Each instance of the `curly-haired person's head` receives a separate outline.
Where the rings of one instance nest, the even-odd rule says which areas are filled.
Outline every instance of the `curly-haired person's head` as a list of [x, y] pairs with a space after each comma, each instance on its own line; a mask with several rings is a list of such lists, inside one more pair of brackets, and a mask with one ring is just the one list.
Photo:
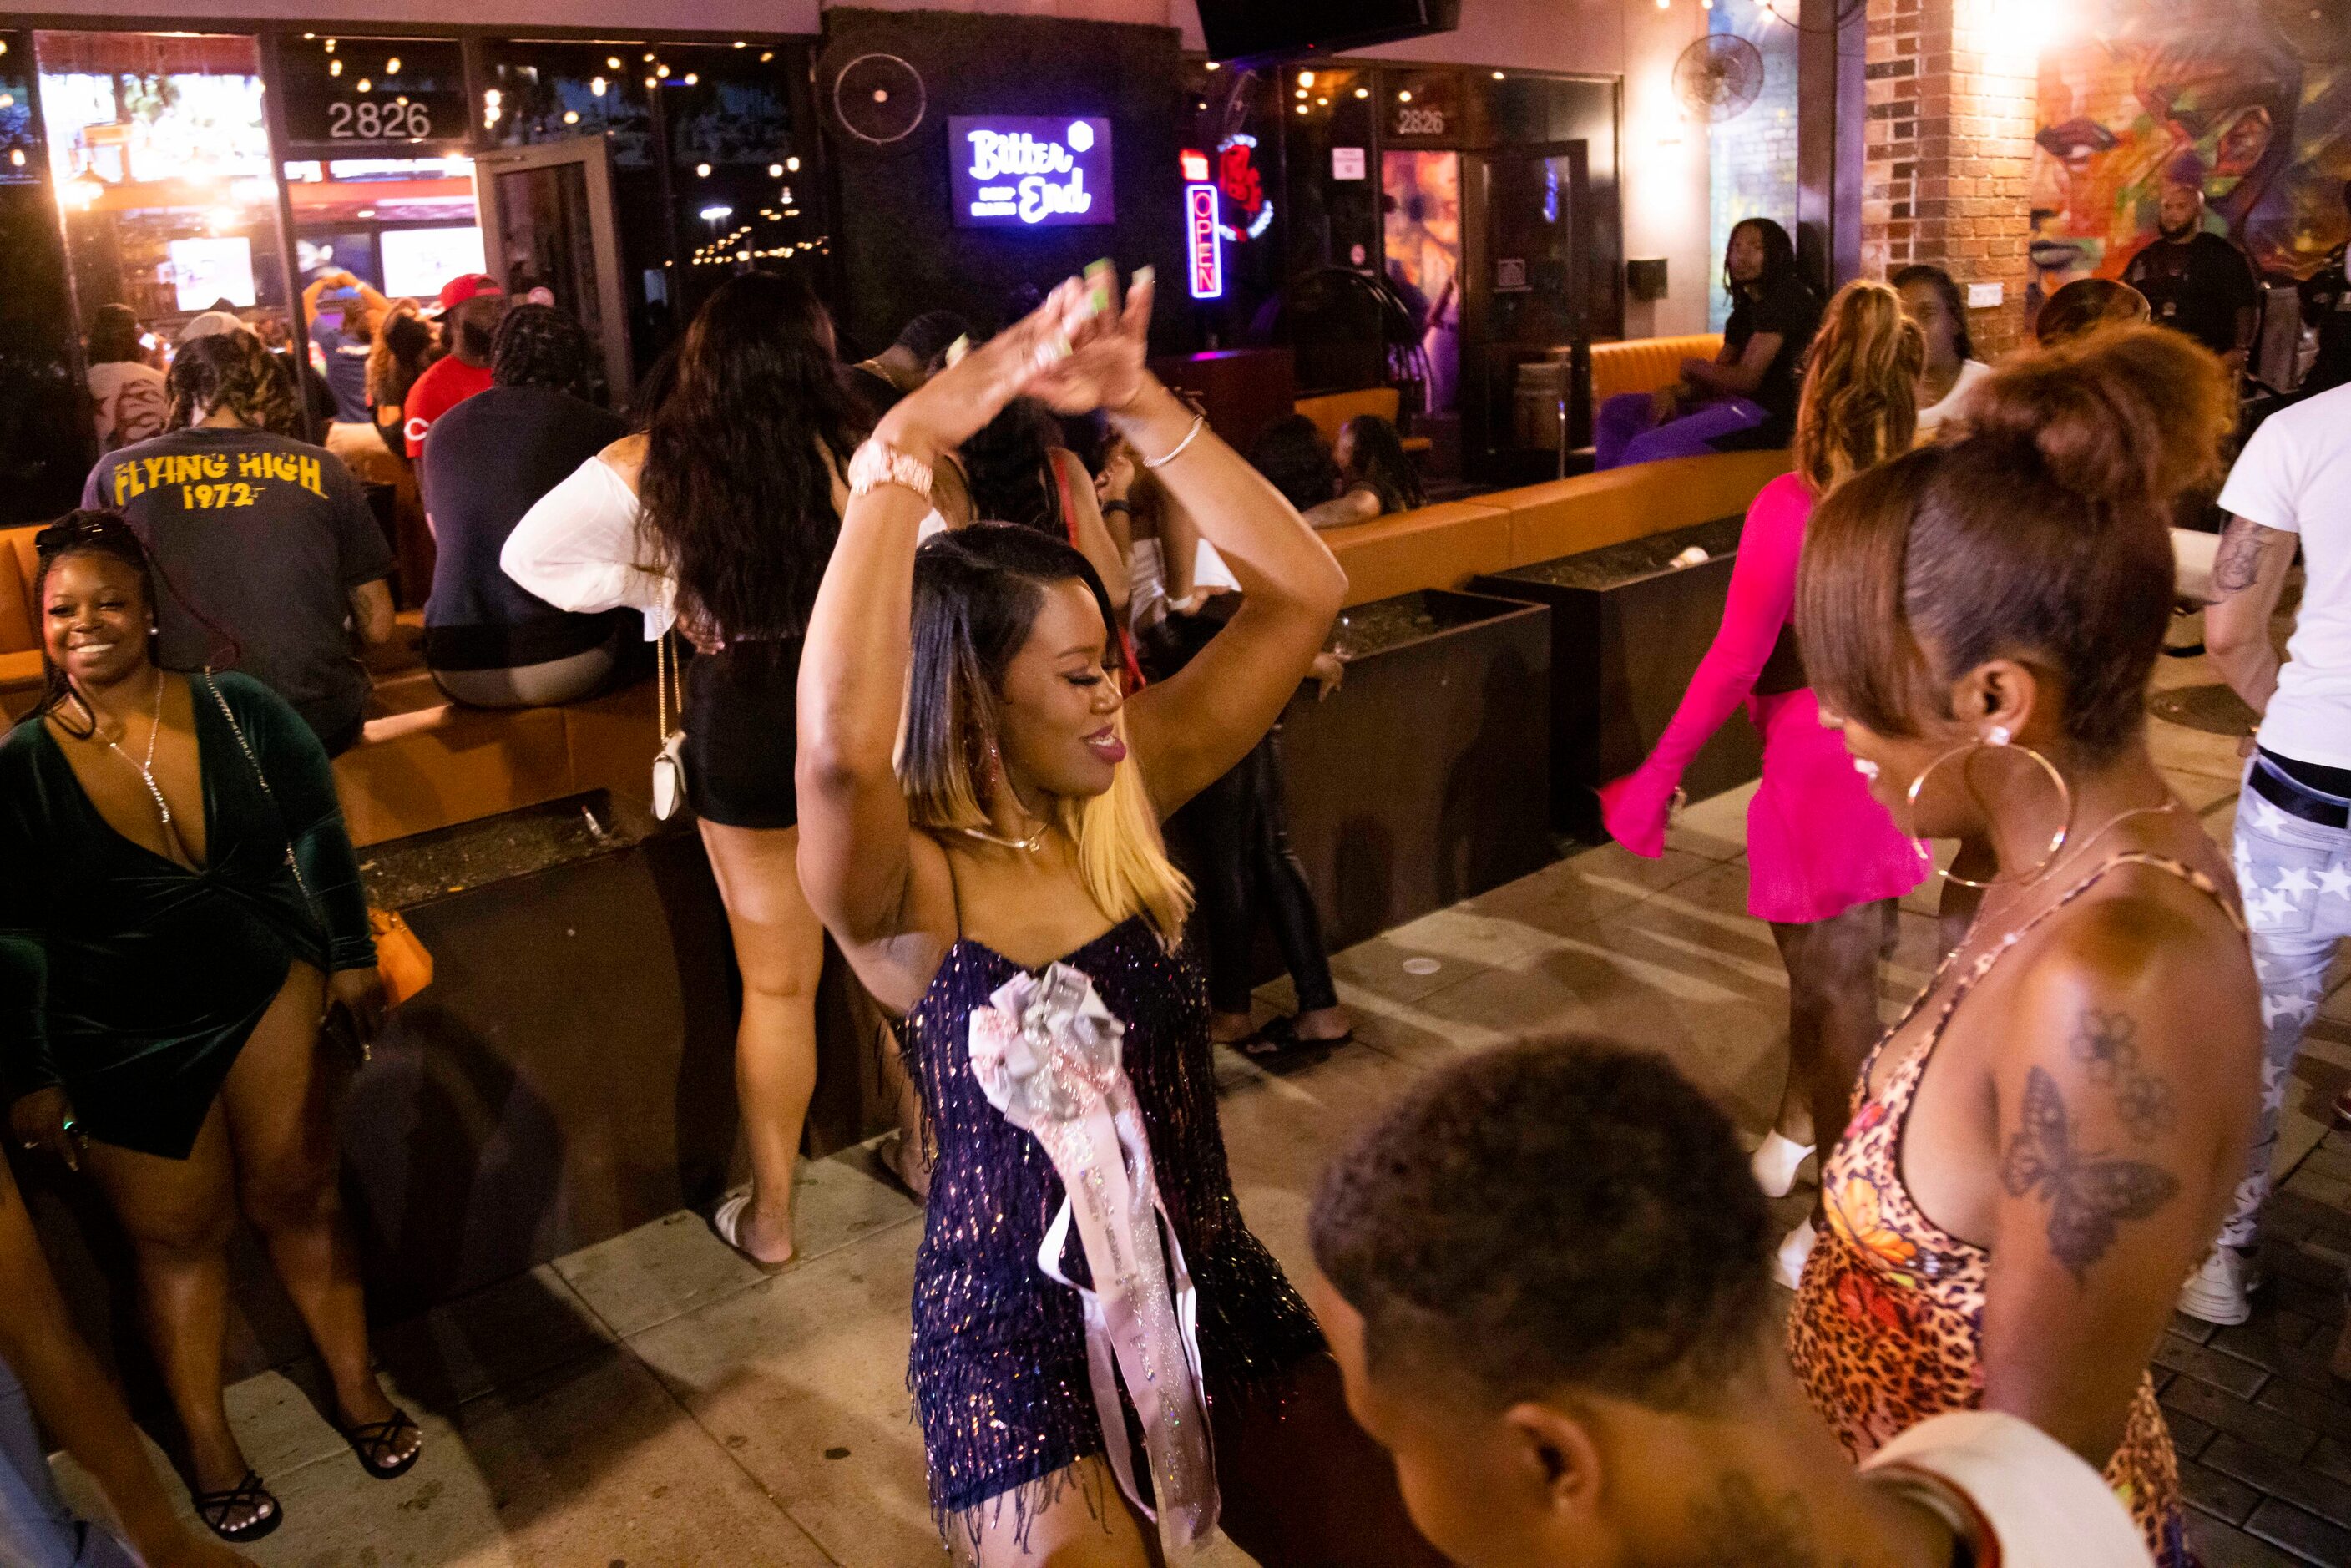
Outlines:
[[241, 329], [214, 333], [185, 343], [177, 350], [166, 376], [167, 429], [181, 430], [225, 413], [245, 427], [299, 437], [302, 434], [301, 414], [294, 394], [293, 378], [254, 333]]

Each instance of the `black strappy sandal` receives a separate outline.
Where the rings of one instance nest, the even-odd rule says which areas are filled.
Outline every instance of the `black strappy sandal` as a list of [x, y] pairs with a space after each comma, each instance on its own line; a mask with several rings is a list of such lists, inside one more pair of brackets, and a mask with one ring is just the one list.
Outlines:
[[[257, 1472], [249, 1469], [235, 1487], [221, 1491], [204, 1492], [191, 1491], [191, 1501], [196, 1514], [217, 1537], [234, 1544], [246, 1544], [269, 1535], [282, 1523], [283, 1511], [277, 1500], [267, 1490]], [[246, 1523], [232, 1527], [225, 1523], [232, 1513], [250, 1508], [255, 1513]]]
[[1308, 1039], [1298, 1034], [1294, 1018], [1278, 1017], [1269, 1020], [1261, 1029], [1234, 1043], [1234, 1048], [1251, 1060], [1262, 1063], [1275, 1063], [1353, 1044], [1356, 1037], [1352, 1028], [1337, 1037]]
[[[422, 1430], [405, 1412], [395, 1408], [392, 1417], [381, 1422], [344, 1427], [338, 1424], [338, 1429], [369, 1474], [378, 1480], [393, 1480], [410, 1470], [422, 1456]], [[379, 1456], [387, 1449], [397, 1448], [402, 1434], [411, 1431], [418, 1433], [418, 1445], [401, 1458], [386, 1463]]]

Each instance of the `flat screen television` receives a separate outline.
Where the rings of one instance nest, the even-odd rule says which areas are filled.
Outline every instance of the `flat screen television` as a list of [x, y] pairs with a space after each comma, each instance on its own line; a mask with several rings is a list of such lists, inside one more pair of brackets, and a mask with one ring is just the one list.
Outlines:
[[1458, 26], [1461, 0], [1196, 0], [1208, 55], [1218, 60], [1275, 59], [1335, 53], [1366, 45], [1451, 30]]

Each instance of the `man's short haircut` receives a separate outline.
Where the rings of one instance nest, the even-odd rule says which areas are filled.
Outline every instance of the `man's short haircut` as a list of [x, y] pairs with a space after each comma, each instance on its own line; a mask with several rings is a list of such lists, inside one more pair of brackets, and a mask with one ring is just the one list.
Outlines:
[[945, 352], [956, 339], [969, 334], [969, 327], [959, 316], [948, 310], [935, 310], [920, 314], [908, 322], [897, 338], [895, 346], [904, 349], [921, 364], [928, 365]]
[[1726, 1114], [1662, 1059], [1595, 1039], [1575, 1038], [1483, 1051], [1429, 1074], [1369, 1128], [1326, 1171], [1309, 1218], [1316, 1264], [1366, 1322], [1366, 1357], [1374, 1374], [1494, 1408], [1578, 1388], [1667, 1411], [1707, 1411], [1746, 1392], [1769, 1312], [1770, 1217]]

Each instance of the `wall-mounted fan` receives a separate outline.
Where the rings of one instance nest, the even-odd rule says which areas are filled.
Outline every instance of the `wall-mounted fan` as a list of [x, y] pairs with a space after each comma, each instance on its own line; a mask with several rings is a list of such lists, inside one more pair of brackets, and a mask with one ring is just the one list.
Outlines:
[[832, 100], [833, 111], [843, 129], [861, 141], [878, 147], [898, 142], [913, 133], [924, 120], [927, 104], [925, 84], [916, 68], [899, 56], [878, 52], [860, 55], [842, 66], [833, 79]]
[[1673, 88], [1689, 111], [1714, 123], [1734, 119], [1754, 104], [1765, 85], [1766, 62], [1761, 51], [1749, 40], [1730, 34], [1708, 33], [1689, 46], [1678, 56], [1673, 72]]

